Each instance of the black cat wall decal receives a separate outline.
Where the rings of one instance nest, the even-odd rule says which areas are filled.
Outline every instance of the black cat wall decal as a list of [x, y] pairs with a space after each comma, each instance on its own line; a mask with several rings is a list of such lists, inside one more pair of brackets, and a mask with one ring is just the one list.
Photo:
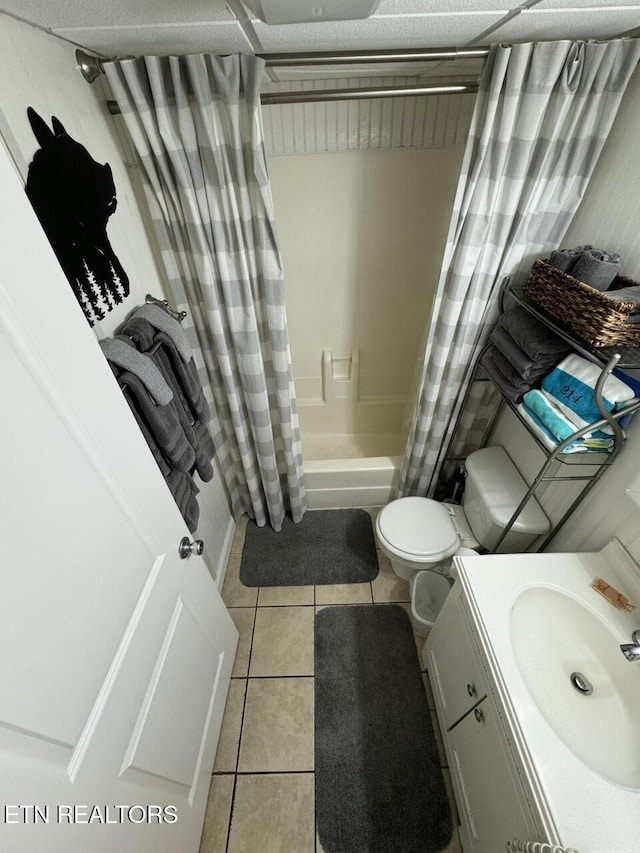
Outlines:
[[25, 190], [57, 257], [90, 324], [100, 320], [129, 294], [129, 280], [110, 244], [106, 231], [107, 221], [118, 205], [110, 164], [98, 164], [84, 146], [69, 136], [62, 124], [56, 117], [52, 117], [52, 130], [30, 106], [27, 111], [30, 124], [40, 147], [29, 166]]

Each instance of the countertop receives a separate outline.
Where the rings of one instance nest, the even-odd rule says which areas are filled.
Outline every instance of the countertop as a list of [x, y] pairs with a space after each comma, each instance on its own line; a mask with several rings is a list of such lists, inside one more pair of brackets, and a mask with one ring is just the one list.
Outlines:
[[[640, 849], [640, 789], [624, 787], [605, 778], [585, 765], [560, 739], [532, 698], [519, 667], [511, 638], [511, 611], [518, 596], [529, 587], [547, 587], [578, 600], [610, 629], [619, 643], [631, 643], [631, 632], [640, 627], [640, 569], [617, 540], [613, 540], [600, 551], [587, 553], [505, 554], [455, 558], [458, 574], [480, 643], [506, 713], [519, 757], [524, 766], [539, 810], [553, 840], [582, 853], [637, 853]], [[589, 586], [597, 576], [603, 578], [638, 606], [633, 613], [618, 610]], [[640, 662], [625, 663], [630, 679], [640, 679]], [[574, 662], [568, 659], [565, 666], [570, 670]], [[604, 725], [601, 737], [606, 740], [607, 731]], [[576, 654], [576, 661], [583, 662], [583, 655]], [[637, 722], [640, 727], [640, 710], [638, 706]]]

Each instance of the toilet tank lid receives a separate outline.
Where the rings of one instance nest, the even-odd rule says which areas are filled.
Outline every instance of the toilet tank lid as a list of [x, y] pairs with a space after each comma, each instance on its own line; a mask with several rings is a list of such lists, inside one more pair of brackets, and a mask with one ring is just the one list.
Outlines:
[[404, 497], [393, 501], [385, 506], [379, 513], [377, 521], [378, 532], [389, 544], [394, 549], [402, 552], [410, 558], [411, 555], [431, 559], [435, 561], [446, 558], [456, 551], [460, 544], [458, 536], [448, 511], [444, 505], [433, 500], [421, 497]]
[[[466, 474], [473, 482], [475, 490], [484, 503], [492, 521], [500, 527], [505, 527], [528, 490], [527, 484], [502, 446], [494, 446], [475, 451], [468, 455], [465, 461]], [[531, 497], [512, 528], [519, 532], [539, 535], [549, 531], [550, 523], [535, 497]]]

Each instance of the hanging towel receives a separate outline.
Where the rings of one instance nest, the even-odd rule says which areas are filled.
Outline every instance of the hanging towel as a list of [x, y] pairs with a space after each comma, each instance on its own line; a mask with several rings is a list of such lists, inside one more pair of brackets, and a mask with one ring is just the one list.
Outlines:
[[154, 303], [142, 305], [135, 309], [132, 316], [138, 317], [145, 320], [157, 330], [162, 331], [172, 339], [183, 361], [189, 362], [193, 356], [193, 350], [179, 321], [169, 314], [167, 310], [160, 305]]
[[[542, 380], [542, 388], [555, 405], [579, 428], [601, 419], [602, 415], [596, 404], [594, 389], [602, 371], [600, 367], [577, 355], [573, 354], [567, 357]], [[603, 389], [603, 407], [610, 412], [621, 407], [634, 398], [634, 391], [617, 377], [608, 376]], [[604, 427], [605, 432], [610, 433], [612, 428]]]
[[124, 370], [115, 363], [110, 361], [110, 365], [120, 385], [126, 385], [129, 398], [133, 398], [136, 408], [147, 425], [161, 451], [173, 466], [183, 471], [190, 471], [195, 462], [195, 454], [181, 427], [172, 397], [166, 405], [161, 405], [155, 401], [142, 379], [131, 371]]
[[159, 446], [152, 432], [149, 428], [137, 405], [136, 397], [127, 385], [123, 390], [124, 395], [165, 481], [191, 533], [196, 533], [199, 517], [199, 508], [197, 500], [198, 489], [188, 472], [172, 466]]
[[[530, 428], [533, 433], [539, 438], [545, 447], [550, 450], [554, 450], [559, 443], [539, 418], [525, 405], [522, 403], [516, 407], [520, 415]], [[563, 453], [570, 454], [581, 452], [601, 452], [608, 449], [613, 446], [613, 439], [597, 439], [591, 440], [577, 439], [565, 448]]]
[[155, 402], [162, 407], [172, 402], [173, 394], [158, 368], [148, 355], [138, 352], [127, 340], [117, 337], [113, 339], [100, 340], [99, 344], [107, 360], [116, 365], [135, 374], [141, 381]]
[[[208, 428], [209, 410], [203, 395], [193, 360], [190, 360], [191, 367], [186, 366], [180, 357], [173, 361], [165, 346], [158, 346], [150, 357], [173, 393], [177, 413], [183, 432], [194, 450], [195, 460], [195, 468], [203, 481], [207, 482], [213, 479], [214, 473], [211, 461], [215, 451], [213, 440]], [[119, 331], [130, 339], [135, 346], [144, 353], [151, 351], [156, 343], [163, 343], [158, 337], [157, 329], [141, 316], [142, 309], [137, 309], [130, 318], [122, 326]], [[197, 405], [191, 405], [189, 397], [181, 380], [189, 377], [188, 391], [192, 392], [192, 399], [196, 398]], [[180, 365], [177, 373], [174, 369], [176, 364]], [[166, 313], [159, 307], [160, 314]], [[157, 308], [150, 305], [143, 308]], [[172, 336], [169, 341], [175, 342]]]

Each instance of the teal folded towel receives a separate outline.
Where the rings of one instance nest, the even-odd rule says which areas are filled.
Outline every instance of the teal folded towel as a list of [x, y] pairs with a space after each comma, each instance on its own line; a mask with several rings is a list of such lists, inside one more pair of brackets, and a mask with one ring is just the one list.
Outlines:
[[[561, 442], [569, 438], [577, 432], [579, 428], [557, 408], [549, 397], [542, 391], [535, 389], [526, 393], [523, 398], [523, 402], [530, 411], [534, 413], [557, 442]], [[603, 439], [611, 442], [610, 436], [598, 430], [583, 434], [582, 439]]]
[[[560, 442], [556, 439], [541, 420], [530, 410], [526, 404], [522, 403], [517, 405], [517, 409], [524, 420], [547, 448], [551, 450], [555, 449]], [[613, 439], [577, 439], [569, 444], [563, 451], [564, 454], [568, 454], [590, 452], [601, 452], [607, 450], [614, 445]]]

